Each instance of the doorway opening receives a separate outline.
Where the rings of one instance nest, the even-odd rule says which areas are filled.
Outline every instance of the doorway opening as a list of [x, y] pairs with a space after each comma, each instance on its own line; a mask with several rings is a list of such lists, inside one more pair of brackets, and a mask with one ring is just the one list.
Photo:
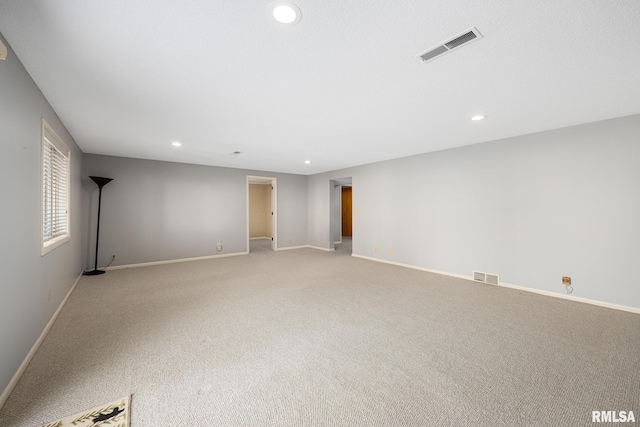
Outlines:
[[247, 252], [274, 251], [277, 249], [277, 179], [272, 177], [247, 176], [246, 194], [247, 196]]
[[333, 187], [332, 222], [331, 228], [334, 248], [338, 251], [350, 254], [352, 253], [353, 236], [353, 212], [352, 203], [353, 189], [351, 176], [330, 181]]
[[352, 237], [352, 186], [342, 186], [341, 191], [341, 228], [342, 230], [341, 237]]

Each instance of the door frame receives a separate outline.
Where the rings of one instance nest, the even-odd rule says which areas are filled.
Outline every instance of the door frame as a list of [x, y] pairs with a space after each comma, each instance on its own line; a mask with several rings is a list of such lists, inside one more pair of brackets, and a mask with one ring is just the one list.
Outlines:
[[271, 177], [247, 175], [246, 178], [246, 242], [246, 252], [250, 254], [249, 209], [249, 194], [250, 184], [266, 184], [268, 183], [272, 185], [271, 200], [272, 223], [271, 232], [272, 236], [271, 249], [276, 252], [277, 248], [277, 201], [277, 178]]
[[[352, 176], [342, 178], [332, 179], [329, 180], [329, 190], [330, 194], [329, 201], [329, 236], [330, 250], [334, 250], [336, 244], [342, 243], [342, 199], [341, 195], [343, 186], [351, 187], [353, 192], [353, 180]], [[353, 241], [353, 198], [352, 200], [352, 243]], [[337, 230], [339, 230], [339, 241], [335, 240], [336, 236], [335, 235]]]

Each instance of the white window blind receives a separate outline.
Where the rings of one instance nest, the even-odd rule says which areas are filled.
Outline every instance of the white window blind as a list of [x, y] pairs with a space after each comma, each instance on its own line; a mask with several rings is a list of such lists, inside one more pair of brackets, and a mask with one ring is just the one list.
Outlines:
[[43, 119], [42, 160], [42, 256], [69, 240], [69, 187], [70, 151], [66, 144], [62, 141], [48, 124]]

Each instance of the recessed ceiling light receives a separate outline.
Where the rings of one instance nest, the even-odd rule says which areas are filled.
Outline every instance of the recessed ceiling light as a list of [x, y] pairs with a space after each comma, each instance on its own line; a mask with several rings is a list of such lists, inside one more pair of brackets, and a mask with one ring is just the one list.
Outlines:
[[305, 162], [303, 163], [307, 164], [311, 164], [311, 161], [309, 160], [305, 160]]
[[182, 143], [177, 141], [173, 141], [175, 142], [172, 142], [172, 145], [175, 147], [181, 147], [182, 145]]
[[274, 18], [279, 22], [285, 24], [295, 24], [299, 22], [301, 18], [301, 11], [295, 4], [284, 1], [279, 1], [274, 3], [270, 6], [270, 10]]
[[482, 115], [476, 115], [471, 118], [472, 121], [480, 121], [486, 118], [486, 116]]

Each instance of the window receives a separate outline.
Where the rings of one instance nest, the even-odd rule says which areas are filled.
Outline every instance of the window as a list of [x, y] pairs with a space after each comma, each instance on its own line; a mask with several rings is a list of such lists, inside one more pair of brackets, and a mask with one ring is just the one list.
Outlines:
[[69, 188], [70, 166], [70, 150], [43, 118], [42, 123], [42, 228], [41, 232], [42, 240], [41, 254], [44, 255], [70, 240], [69, 225]]

